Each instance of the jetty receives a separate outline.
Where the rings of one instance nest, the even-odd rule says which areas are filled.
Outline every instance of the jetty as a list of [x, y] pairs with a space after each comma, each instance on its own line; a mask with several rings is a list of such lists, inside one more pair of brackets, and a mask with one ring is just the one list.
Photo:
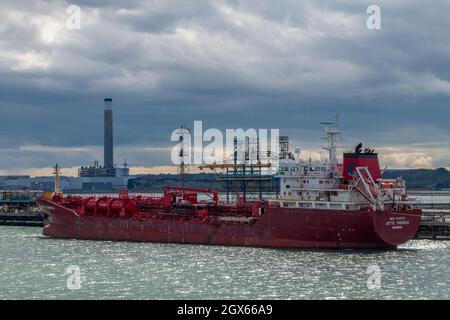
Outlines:
[[414, 206], [423, 210], [422, 222], [415, 237], [417, 239], [449, 240], [450, 240], [450, 201], [443, 201], [441, 197], [446, 197], [450, 196], [450, 191], [414, 191], [409, 193], [414, 196], [428, 196], [433, 201], [416, 202]]
[[40, 193], [25, 191], [0, 191], [0, 225], [19, 226], [30, 226], [43, 227], [43, 217], [35, 201], [35, 197]]

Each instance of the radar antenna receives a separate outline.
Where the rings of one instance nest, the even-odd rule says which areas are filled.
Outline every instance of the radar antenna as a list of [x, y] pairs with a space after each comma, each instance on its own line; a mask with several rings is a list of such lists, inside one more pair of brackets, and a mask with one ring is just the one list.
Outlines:
[[339, 114], [337, 114], [335, 118], [336, 118], [336, 122], [325, 122], [319, 123], [326, 126], [324, 132], [327, 136], [323, 139], [328, 143], [322, 148], [329, 152], [329, 160], [331, 165], [336, 164], [337, 164], [336, 147], [337, 149], [336, 142], [336, 137], [341, 133], [339, 129]]

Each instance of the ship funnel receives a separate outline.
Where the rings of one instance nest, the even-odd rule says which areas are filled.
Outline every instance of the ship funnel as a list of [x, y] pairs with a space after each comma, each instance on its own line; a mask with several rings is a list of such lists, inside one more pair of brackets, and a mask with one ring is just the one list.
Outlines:
[[113, 123], [112, 102], [112, 98], [105, 98], [104, 101], [105, 105], [104, 114], [104, 167], [109, 168], [113, 168]]
[[353, 179], [357, 167], [366, 167], [370, 173], [375, 182], [382, 177], [381, 171], [378, 158], [378, 154], [373, 151], [375, 150], [366, 148], [363, 152], [361, 149], [363, 144], [360, 144], [356, 147], [355, 152], [344, 153], [343, 170], [343, 177], [345, 181], [349, 181]]

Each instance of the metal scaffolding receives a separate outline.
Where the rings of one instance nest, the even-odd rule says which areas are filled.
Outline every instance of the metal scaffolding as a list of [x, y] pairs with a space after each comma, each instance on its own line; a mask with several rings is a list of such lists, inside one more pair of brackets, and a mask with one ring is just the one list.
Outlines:
[[222, 182], [226, 191], [226, 196], [227, 202], [230, 202], [230, 194], [234, 193], [237, 195], [242, 194], [244, 202], [246, 201], [248, 193], [257, 193], [260, 200], [263, 198], [263, 193], [276, 193], [278, 190], [277, 181], [271, 172], [272, 165], [269, 151], [261, 151], [259, 141], [259, 139], [251, 139], [246, 137], [244, 141], [240, 141], [236, 138], [234, 139], [232, 156], [231, 159], [225, 160], [223, 164], [210, 164], [199, 166], [199, 170], [208, 169], [215, 171], [219, 170], [223, 175], [216, 179]]

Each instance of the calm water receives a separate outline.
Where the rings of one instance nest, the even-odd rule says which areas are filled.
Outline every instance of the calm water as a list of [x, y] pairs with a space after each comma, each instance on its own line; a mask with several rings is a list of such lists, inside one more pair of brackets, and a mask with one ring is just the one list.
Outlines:
[[[450, 299], [450, 242], [412, 241], [397, 251], [299, 251], [162, 244], [63, 240], [48, 239], [40, 235], [41, 228], [0, 227], [0, 299], [99, 299], [112, 298], [125, 299], [245, 299], [249, 298], [264, 299], [344, 299], [399, 298], [428, 299], [437, 298]], [[79, 266], [81, 274], [81, 288], [77, 290], [68, 290], [66, 269], [72, 265]], [[381, 271], [380, 288], [370, 290], [367, 283], [368, 277], [367, 270], [370, 265], [377, 265]]]

